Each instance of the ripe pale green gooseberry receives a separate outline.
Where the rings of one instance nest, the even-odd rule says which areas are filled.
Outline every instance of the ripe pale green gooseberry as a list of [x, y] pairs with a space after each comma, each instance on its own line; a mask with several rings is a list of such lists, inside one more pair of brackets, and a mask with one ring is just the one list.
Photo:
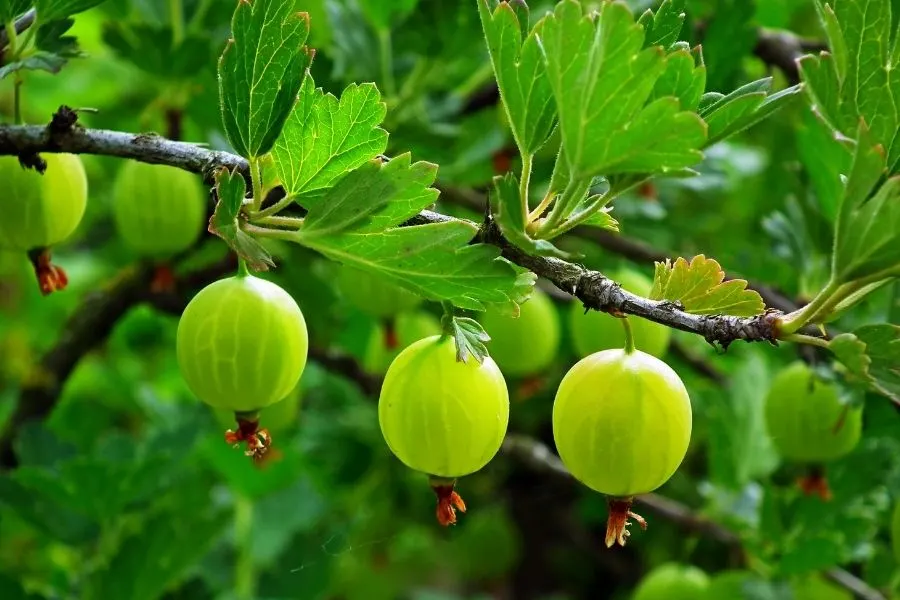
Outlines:
[[494, 311], [486, 312], [480, 319], [482, 325], [491, 338], [489, 346], [491, 356], [506, 375], [518, 377], [535, 374], [545, 369], [553, 363], [559, 346], [560, 336], [559, 318], [555, 306], [547, 294], [536, 288], [530, 299], [520, 306], [520, 314], [516, 319]]
[[[601, 350], [623, 347], [625, 339], [623, 329], [618, 318], [603, 312], [591, 310], [586, 313], [580, 303], [574, 302], [571, 307], [569, 317], [573, 347], [578, 356], [584, 357]], [[631, 324], [636, 348], [657, 357], [662, 357], [667, 351], [671, 335], [669, 328], [648, 320], [634, 318]], [[623, 289], [641, 296], [648, 296], [652, 287], [652, 282], [639, 272], [628, 269], [623, 269], [613, 274], [612, 278], [622, 284]]]
[[641, 580], [632, 596], [632, 600], [703, 600], [706, 596], [710, 584], [708, 575], [703, 571], [693, 566], [673, 563], [668, 563], [658, 566], [650, 572]]
[[606, 540], [608, 547], [617, 542], [624, 546], [628, 519], [632, 517], [643, 526], [643, 520], [630, 511], [632, 497], [658, 488], [672, 476], [682, 461], [688, 448], [692, 427], [692, 410], [687, 390], [676, 372], [659, 359], [638, 350], [611, 349], [593, 354], [576, 363], [564, 377], [557, 391], [552, 416], [554, 439], [560, 457], [573, 476], [593, 490], [609, 496], [610, 517]]
[[86, 208], [87, 194], [87, 180], [83, 164], [78, 156], [70, 154], [47, 154], [41, 155], [48, 165], [43, 175], [34, 170], [21, 167], [16, 156], [0, 156], [0, 179], [3, 183], [2, 219], [0, 219], [0, 247], [11, 250], [24, 251], [51, 246], [60, 243], [73, 233], [80, 222]]
[[379, 398], [379, 422], [383, 436], [392, 453], [408, 467], [432, 476], [432, 485], [438, 497], [437, 517], [441, 524], [448, 525], [456, 522], [454, 506], [464, 511], [466, 507], [454, 489], [455, 478], [476, 472], [486, 465], [498, 452], [506, 432], [509, 416], [509, 395], [502, 373], [489, 356], [480, 365], [471, 357], [465, 362], [457, 362], [456, 345], [451, 337], [436, 335], [417, 341], [402, 351], [388, 368]]
[[423, 303], [423, 298], [416, 294], [392, 283], [384, 278], [374, 274], [347, 266], [342, 266], [337, 277], [337, 287], [342, 296], [352, 305], [362, 312], [375, 318], [387, 318], [412, 309]]
[[128, 160], [120, 169], [115, 184], [113, 198], [113, 212], [117, 229], [126, 245], [140, 255], [149, 258], [165, 258], [185, 250], [195, 242], [203, 231], [206, 218], [206, 198], [197, 176], [177, 168]]
[[3, 193], [0, 201], [0, 249], [29, 253], [42, 293], [47, 294], [65, 288], [68, 280], [64, 271], [50, 262], [50, 247], [63, 241], [75, 231], [85, 212], [88, 186], [86, 174], [81, 159], [77, 155], [48, 153], [41, 156], [47, 164], [43, 175], [32, 169], [24, 169], [15, 156], [0, 156], [0, 179], [3, 185]]
[[249, 275], [239, 275], [214, 282], [199, 292], [186, 307], [177, 329], [177, 357], [183, 377], [194, 394], [204, 402], [214, 407], [241, 413], [257, 411], [285, 398], [297, 384], [305, 366], [308, 352], [308, 334], [303, 314], [294, 299], [274, 283]]
[[805, 363], [797, 361], [779, 372], [773, 380], [766, 399], [765, 416], [769, 435], [780, 454], [787, 460], [809, 464], [823, 463], [837, 459], [851, 452], [859, 442], [862, 425], [862, 408], [849, 406], [841, 401], [836, 386], [818, 378]]
[[[431, 314], [419, 311], [398, 314], [393, 320], [393, 336], [389, 336], [385, 324], [378, 324], [370, 335], [363, 361], [363, 368], [371, 374], [384, 375], [392, 362], [402, 350], [411, 344], [424, 338], [441, 334], [441, 325], [439, 320]], [[393, 347], [389, 347], [388, 339], [393, 341]]]

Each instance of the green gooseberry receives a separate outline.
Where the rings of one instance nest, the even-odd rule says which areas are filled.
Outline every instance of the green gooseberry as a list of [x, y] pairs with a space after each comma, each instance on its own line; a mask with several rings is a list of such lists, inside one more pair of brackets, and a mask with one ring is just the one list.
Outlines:
[[140, 255], [149, 258], [165, 258], [183, 251], [192, 246], [203, 232], [206, 219], [206, 198], [197, 176], [178, 168], [127, 160], [118, 173], [113, 192], [113, 215], [118, 232], [126, 245]]
[[666, 563], [655, 568], [642, 578], [633, 595], [631, 600], [701, 600], [705, 598], [710, 584], [708, 575], [697, 567], [673, 563]]
[[546, 293], [536, 288], [529, 300], [520, 305], [520, 315], [515, 318], [493, 311], [486, 312], [480, 319], [482, 325], [491, 338], [489, 350], [492, 357], [507, 376], [521, 377], [538, 373], [549, 367], [556, 358], [560, 340], [560, 330], [558, 313], [552, 301]]
[[250, 275], [239, 275], [214, 282], [199, 292], [187, 306], [179, 322], [177, 333], [177, 358], [183, 377], [194, 394], [210, 406], [240, 413], [252, 413], [283, 399], [296, 387], [306, 364], [308, 349], [308, 334], [303, 314], [294, 299], [276, 284]]

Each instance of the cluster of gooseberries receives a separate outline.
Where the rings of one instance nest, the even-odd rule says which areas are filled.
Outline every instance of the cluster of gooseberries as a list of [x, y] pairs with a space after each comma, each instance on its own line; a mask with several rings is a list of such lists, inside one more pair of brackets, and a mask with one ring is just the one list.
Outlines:
[[[509, 391], [501, 368], [520, 378], [545, 370], [554, 360], [561, 339], [555, 306], [546, 294], [537, 290], [523, 305], [517, 319], [490, 312], [481, 319], [495, 345], [491, 357], [459, 359], [456, 343], [435, 316], [421, 310], [422, 298], [364, 272], [343, 266], [335, 281], [342, 298], [378, 323], [366, 349], [365, 366], [373, 374], [384, 374], [378, 409], [380, 427], [388, 448], [405, 466], [428, 475], [437, 499], [437, 520], [443, 525], [454, 524], [466, 505], [455, 488], [457, 478], [480, 471], [497, 454], [505, 437], [510, 413]], [[691, 409], [687, 391], [676, 373], [659, 359], [636, 348], [627, 319], [619, 319], [624, 325], [621, 346], [589, 353], [568, 372], [559, 386], [553, 408], [553, 431], [560, 457], [574, 476], [590, 488], [609, 496], [610, 517], [606, 543], [624, 545], [629, 518], [644, 521], [630, 510], [633, 496], [655, 490], [672, 476], [687, 451], [691, 430]], [[226, 434], [227, 442], [247, 442], [247, 453], [259, 459], [268, 451], [271, 439], [268, 430], [260, 428], [260, 411], [287, 396], [296, 387], [306, 359], [307, 333], [301, 310], [285, 291], [274, 284], [244, 273], [209, 285], [192, 300], [182, 316], [177, 335], [178, 358], [186, 382], [199, 398], [220, 410], [235, 413], [239, 428]]]

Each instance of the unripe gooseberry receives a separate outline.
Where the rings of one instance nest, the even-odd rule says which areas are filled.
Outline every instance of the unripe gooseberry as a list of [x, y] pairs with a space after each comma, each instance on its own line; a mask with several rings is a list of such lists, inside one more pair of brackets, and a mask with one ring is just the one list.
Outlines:
[[546, 293], [536, 288], [530, 298], [520, 305], [520, 315], [515, 318], [493, 311], [486, 312], [480, 319], [481, 324], [491, 338], [489, 349], [492, 357], [507, 376], [517, 377], [535, 374], [545, 369], [553, 363], [559, 346], [560, 336], [559, 318], [555, 306]]
[[116, 227], [125, 244], [141, 256], [149, 258], [165, 258], [183, 251], [190, 247], [202, 233], [206, 216], [206, 199], [197, 176], [178, 168], [135, 161], [126, 161], [117, 175], [113, 196], [113, 211]]
[[424, 298], [377, 275], [347, 266], [342, 266], [337, 277], [337, 287], [342, 296], [352, 305], [363, 313], [376, 318], [387, 318], [412, 309], [421, 304]]
[[700, 600], [704, 598], [710, 585], [708, 575], [703, 571], [691, 565], [683, 565], [672, 563], [666, 563], [652, 570], [641, 580], [632, 596], [632, 600]]
[[225, 438], [230, 442], [246, 441], [253, 456], [258, 458], [268, 445], [268, 433], [261, 437], [257, 435], [258, 411], [285, 398], [297, 385], [306, 363], [308, 350], [308, 333], [302, 312], [291, 296], [274, 283], [249, 275], [239, 275], [214, 282], [199, 292], [190, 302], [182, 315], [177, 332], [177, 358], [183, 377], [194, 394], [210, 406], [237, 413], [240, 431]]
[[437, 519], [445, 526], [456, 522], [454, 507], [464, 510], [464, 504], [454, 490], [454, 479], [475, 472], [486, 465], [498, 451], [506, 432], [509, 415], [509, 398], [506, 383], [497, 365], [489, 356], [480, 364], [470, 357], [466, 362], [457, 361], [456, 346], [451, 336], [436, 335], [415, 342], [400, 353], [390, 366], [385, 377], [379, 399], [379, 422], [383, 436], [392, 453], [408, 467], [432, 476], [432, 485], [438, 497]]
[[797, 361], [780, 371], [773, 380], [766, 399], [765, 415], [768, 432], [776, 448], [784, 459], [801, 463], [823, 463], [837, 459], [851, 452], [859, 442], [862, 425], [862, 408], [850, 406], [841, 400], [836, 386], [819, 378], [805, 363]]
[[854, 596], [846, 590], [825, 579], [822, 575], [815, 574], [795, 581], [791, 587], [792, 596], [793, 600], [853, 600]]
[[[441, 325], [439, 320], [431, 314], [420, 311], [399, 314], [388, 324], [380, 324], [375, 327], [369, 338], [363, 362], [363, 367], [368, 373], [380, 375], [384, 375], [392, 362], [401, 351], [411, 344], [424, 338], [441, 334]], [[392, 328], [390, 335], [387, 329], [388, 326]]]
[[[624, 347], [624, 333], [618, 318], [604, 312], [592, 310], [586, 313], [580, 303], [574, 302], [571, 307], [569, 317], [573, 347], [578, 356], [584, 357], [601, 350]], [[636, 348], [657, 357], [662, 357], [668, 349], [671, 333], [668, 327], [645, 319], [634, 318], [631, 325]], [[640, 296], [648, 296], [652, 287], [652, 282], [639, 272], [628, 269], [623, 269], [612, 275], [613, 279], [621, 284], [623, 289]]]
[[692, 426], [692, 413], [688, 393], [678, 374], [662, 361], [644, 352], [613, 349], [592, 354], [575, 364], [563, 378], [556, 395], [552, 416], [554, 437], [559, 456], [574, 477], [592, 489], [610, 497], [610, 517], [606, 540], [608, 547], [617, 542], [624, 546], [628, 517], [632, 517], [644, 526], [643, 520], [630, 511], [631, 497], [652, 491], [667, 481], [681, 464], [688, 448]]
[[46, 294], [66, 287], [67, 279], [63, 271], [50, 263], [49, 247], [62, 242], [74, 232], [84, 215], [87, 199], [87, 177], [81, 160], [77, 155], [48, 153], [41, 156], [47, 164], [43, 175], [36, 170], [23, 168], [15, 156], [0, 156], [0, 178], [3, 188], [0, 203], [0, 248], [22, 252], [38, 251], [31, 257], [42, 292]]

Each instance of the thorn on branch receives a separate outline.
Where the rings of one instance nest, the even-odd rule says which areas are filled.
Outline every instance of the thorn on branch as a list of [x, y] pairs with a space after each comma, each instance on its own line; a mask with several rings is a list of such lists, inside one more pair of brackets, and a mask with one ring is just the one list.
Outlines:
[[78, 114], [76, 110], [63, 104], [53, 115], [47, 129], [51, 137], [70, 132], [76, 126], [78, 118]]

